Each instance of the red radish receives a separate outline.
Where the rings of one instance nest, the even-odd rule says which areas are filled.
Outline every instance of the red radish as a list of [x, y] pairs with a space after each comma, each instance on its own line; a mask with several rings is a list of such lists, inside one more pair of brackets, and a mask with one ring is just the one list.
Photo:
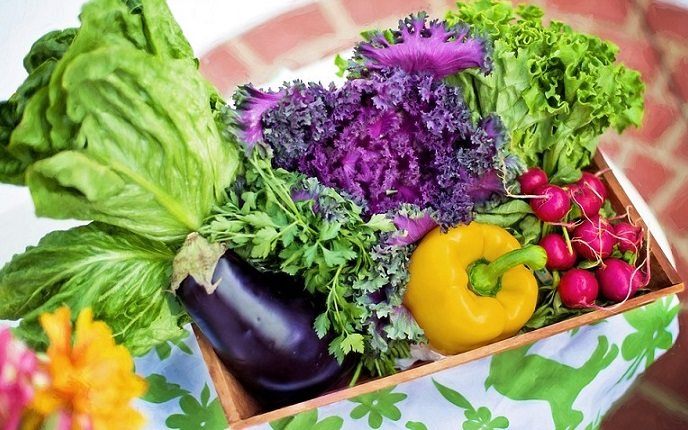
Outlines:
[[537, 188], [533, 193], [541, 198], [532, 198], [529, 204], [539, 219], [546, 222], [558, 222], [567, 214], [570, 209], [570, 202], [568, 194], [560, 187], [551, 184], [547, 184]]
[[518, 179], [521, 189], [521, 193], [526, 194], [533, 194], [538, 187], [548, 184], [548, 178], [546, 173], [541, 169], [537, 167], [532, 167], [521, 175]]
[[620, 302], [633, 296], [639, 288], [646, 286], [649, 282], [649, 276], [622, 260], [615, 258], [609, 258], [603, 261], [603, 265], [596, 270], [596, 276], [601, 288], [602, 295], [606, 298], [614, 302]]
[[547, 260], [546, 267], [551, 270], [567, 270], [574, 266], [577, 260], [577, 256], [574, 251], [569, 249], [565, 240], [561, 235], [555, 233], [551, 233], [544, 236], [540, 241], [539, 245], [544, 248], [547, 254]]
[[612, 253], [616, 242], [615, 235], [612, 227], [607, 220], [598, 216], [596, 216], [585, 220], [573, 230], [572, 244], [575, 251], [581, 256], [586, 259], [595, 261], [609, 257]]
[[643, 242], [643, 235], [642, 228], [638, 226], [635, 226], [627, 222], [622, 221], [613, 226], [615, 235], [617, 236], [618, 245], [620, 252], [625, 252], [630, 251], [636, 254], [642, 246]]
[[571, 200], [581, 208], [585, 218], [592, 217], [599, 214], [599, 212], [603, 205], [604, 201], [590, 188], [575, 183], [569, 190]]
[[574, 268], [564, 273], [560, 280], [557, 288], [562, 302], [566, 307], [573, 308], [587, 308], [595, 306], [594, 303], [598, 295], [599, 289], [598, 283], [595, 277], [591, 272], [578, 268]]
[[605, 186], [598, 176], [588, 172], [583, 172], [581, 178], [576, 183], [576, 185], [586, 189], [589, 189], [603, 201], [607, 198], [608, 194]]

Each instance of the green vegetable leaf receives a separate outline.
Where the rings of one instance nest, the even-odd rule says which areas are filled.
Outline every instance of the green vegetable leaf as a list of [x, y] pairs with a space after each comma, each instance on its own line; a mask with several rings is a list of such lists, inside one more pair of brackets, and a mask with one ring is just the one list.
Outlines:
[[364, 349], [363, 336], [357, 333], [353, 333], [348, 335], [342, 340], [341, 345], [342, 350], [346, 354], [352, 352], [363, 353]]
[[331, 326], [330, 320], [326, 312], [321, 314], [316, 317], [314, 324], [314, 328], [319, 338], [323, 338], [329, 330]]
[[338, 70], [336, 74], [340, 77], [344, 77], [344, 76], [347, 72], [347, 70], [349, 66], [349, 62], [344, 58], [341, 55], [337, 54], [334, 59], [334, 63]]
[[[29, 101], [34, 95], [41, 93], [37, 97], [44, 101], [47, 94], [45, 89], [49, 82], [57, 61], [62, 57], [76, 35], [76, 29], [67, 29], [47, 33], [35, 42], [30, 51], [24, 59], [24, 66], [29, 75], [13, 95], [6, 101], [0, 103], [0, 181], [20, 185], [24, 183], [24, 173], [30, 162], [27, 158], [11, 152], [8, 148], [11, 134], [20, 122]], [[39, 136], [46, 132], [45, 125], [41, 124], [35, 131]]]
[[[227, 203], [217, 208], [200, 232], [212, 241], [220, 242], [263, 270], [284, 272], [304, 280], [304, 288], [327, 306], [312, 324], [318, 336], [323, 337], [328, 333], [335, 334], [329, 346], [330, 353], [342, 362], [347, 354], [356, 354], [371, 372], [385, 374], [394, 372], [394, 359], [410, 355], [409, 342], [423, 339], [422, 330], [402, 305], [403, 292], [408, 280], [408, 264], [411, 247], [385, 245], [386, 233], [395, 226], [386, 215], [376, 215], [366, 222], [361, 217], [361, 208], [332, 189], [325, 187], [316, 180], [297, 173], [273, 168], [269, 156], [257, 149], [244, 162], [244, 176], [230, 192]], [[379, 303], [371, 303], [370, 294], [382, 290], [386, 299]], [[292, 196], [294, 189], [313, 197], [305, 200], [293, 201]]]
[[325, 223], [320, 231], [319, 240], [322, 241], [327, 241], [336, 238], [341, 228], [341, 224], [336, 222], [330, 223]]
[[[154, 239], [169, 241], [182, 239], [187, 233], [198, 229], [217, 198], [231, 180], [238, 164], [232, 158], [230, 146], [222, 143], [210, 111], [206, 85], [194, 67], [184, 62], [172, 63], [137, 51], [112, 48], [83, 55], [73, 61], [61, 83], [68, 101], [67, 112], [74, 123], [82, 124], [74, 138], [85, 146], [76, 151], [64, 151], [32, 165], [27, 172], [27, 183], [31, 190], [38, 215], [59, 218], [93, 219], [122, 227]], [[15, 130], [11, 146], [21, 145], [20, 136]], [[42, 118], [25, 117], [26, 127]], [[172, 106], [184, 106], [184, 109], [172, 110]]]
[[504, 203], [492, 208], [483, 209], [479, 210], [475, 217], [475, 221], [490, 224], [498, 225], [502, 227], [509, 227], [519, 222], [527, 215], [533, 213], [533, 212], [529, 204], [524, 200], [512, 199]]
[[382, 232], [388, 232], [396, 230], [396, 228], [393, 223], [392, 220], [387, 217], [383, 214], [373, 214], [366, 224], [369, 227], [374, 230]]
[[166, 290], [171, 274], [173, 254], [164, 244], [146, 239], [115, 227], [94, 223], [87, 226], [50, 233], [35, 246], [16, 256], [0, 271], [0, 319], [22, 319], [17, 334], [35, 347], [43, 347], [46, 340], [38, 322], [38, 316], [43, 312], [52, 311], [63, 305], [70, 306], [74, 318], [84, 307], [92, 307], [96, 319], [105, 321], [112, 329], [116, 340], [124, 345], [135, 355], [144, 354], [154, 346], [166, 341], [178, 339], [185, 334], [181, 326], [186, 320], [186, 315], [170, 291]]
[[[85, 5], [81, 15], [81, 26], [72, 41], [65, 34], [41, 42], [28, 62], [32, 67], [43, 60], [34, 73], [45, 67], [50, 80], [32, 94], [26, 103], [20, 122], [11, 121], [3, 130], [11, 129], [8, 143], [0, 152], [0, 179], [17, 182], [24, 174], [39, 216], [93, 220], [118, 226], [154, 240], [178, 243], [189, 233], [198, 229], [214, 204], [225, 197], [225, 188], [232, 182], [238, 167], [238, 150], [218, 129], [218, 116], [212, 107], [217, 104], [217, 95], [200, 74], [191, 50], [163, 0], [141, 0], [141, 7], [130, 8], [120, 0], [93, 0]], [[21, 172], [8, 165], [10, 156], [20, 161]], [[61, 58], [55, 58], [67, 46]]]
[[474, 70], [467, 70], [447, 80], [452, 84], [462, 87], [465, 99], [475, 116], [484, 116], [496, 112], [511, 135], [506, 151], [528, 165], [543, 167], [553, 183], [570, 183], [580, 177], [581, 168], [587, 165], [596, 150], [599, 136], [610, 126], [620, 132], [631, 125], [639, 126], [642, 118], [644, 86], [639, 73], [616, 63], [617, 47], [594, 36], [579, 33], [561, 22], [542, 20], [543, 12], [535, 6], [519, 7], [497, 0], [478, 0], [458, 3], [456, 10], [448, 13], [446, 19], [449, 24], [464, 23], [470, 25], [473, 31], [487, 35], [493, 40], [492, 71], [488, 76]]

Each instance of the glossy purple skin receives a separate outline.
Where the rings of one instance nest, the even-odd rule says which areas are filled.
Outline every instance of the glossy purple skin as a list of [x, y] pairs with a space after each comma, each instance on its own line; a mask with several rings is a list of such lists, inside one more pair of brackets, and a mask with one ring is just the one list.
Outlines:
[[634, 226], [627, 222], [619, 222], [613, 226], [615, 235], [617, 236], [618, 243], [618, 247], [621, 252], [625, 252], [630, 251], [636, 254], [642, 246], [643, 243], [642, 228]]
[[581, 178], [576, 183], [577, 186], [588, 189], [594, 190], [594, 194], [599, 195], [603, 201], [607, 198], [608, 194], [607, 190], [601, 179], [593, 174], [588, 172], [583, 172]]
[[541, 169], [537, 167], [532, 167], [529, 169], [518, 178], [518, 181], [520, 185], [522, 194], [533, 194], [538, 188], [547, 184], [548, 180], [547, 174]]
[[544, 236], [540, 241], [539, 245], [544, 248], [547, 254], [547, 262], [546, 267], [551, 270], [567, 270], [574, 266], [577, 260], [577, 256], [574, 250], [569, 251], [565, 239], [560, 235], [555, 233], [551, 233]]
[[575, 251], [582, 257], [595, 262], [598, 258], [603, 259], [608, 257], [612, 254], [616, 241], [613, 231], [613, 228], [608, 221], [599, 217], [593, 217], [584, 221], [574, 229], [573, 233], [572, 244]]
[[548, 184], [539, 187], [535, 190], [534, 194], [541, 196], [545, 196], [545, 198], [534, 198], [530, 200], [530, 205], [538, 218], [545, 222], [559, 222], [569, 212], [571, 205], [569, 197], [566, 191], [555, 185]]
[[[647, 285], [649, 280], [645, 274], [626, 262], [616, 258], [607, 258], [601, 267], [596, 270], [596, 276], [600, 286], [602, 295], [609, 300], [615, 302], [620, 302], [627, 298], [632, 298], [638, 289]], [[629, 285], [632, 291], [628, 295]]]
[[561, 278], [557, 288], [562, 302], [566, 307], [573, 308], [587, 308], [594, 304], [599, 292], [599, 286], [594, 274], [586, 270], [575, 268], [564, 273]]
[[344, 375], [348, 372], [328, 352], [330, 338], [319, 339], [312, 326], [318, 313], [314, 305], [290, 277], [279, 275], [261, 273], [231, 252], [227, 252], [218, 262], [212, 280], [220, 283], [211, 295], [191, 277], [187, 277], [177, 292], [187, 311], [209, 341], [224, 363], [245, 388], [267, 407], [276, 407], [312, 398], [347, 381]]

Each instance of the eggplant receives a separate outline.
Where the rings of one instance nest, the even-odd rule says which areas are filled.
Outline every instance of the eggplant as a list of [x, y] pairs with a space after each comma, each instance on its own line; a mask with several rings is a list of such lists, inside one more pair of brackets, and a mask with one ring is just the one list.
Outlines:
[[208, 339], [222, 361], [247, 390], [265, 407], [273, 408], [311, 398], [345, 383], [350, 366], [339, 364], [328, 352], [330, 337], [318, 338], [312, 325], [319, 311], [311, 296], [307, 295], [294, 279], [286, 275], [261, 272], [229, 250], [219, 260], [213, 272], [212, 281], [216, 288], [211, 294], [191, 276], [186, 277], [176, 292], [194, 321]]

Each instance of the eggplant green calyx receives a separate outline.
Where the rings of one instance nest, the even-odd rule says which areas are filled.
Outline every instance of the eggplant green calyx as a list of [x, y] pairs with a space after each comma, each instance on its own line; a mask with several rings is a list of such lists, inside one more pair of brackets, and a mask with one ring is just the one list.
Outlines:
[[219, 243], [211, 243], [199, 234], [195, 232], [188, 235], [182, 247], [174, 259], [173, 264], [173, 271], [171, 283], [172, 291], [176, 292], [184, 280], [189, 276], [193, 277], [197, 284], [203, 286], [208, 294], [212, 294], [218, 285], [212, 282], [213, 273], [220, 258], [226, 251], [226, 247]]

